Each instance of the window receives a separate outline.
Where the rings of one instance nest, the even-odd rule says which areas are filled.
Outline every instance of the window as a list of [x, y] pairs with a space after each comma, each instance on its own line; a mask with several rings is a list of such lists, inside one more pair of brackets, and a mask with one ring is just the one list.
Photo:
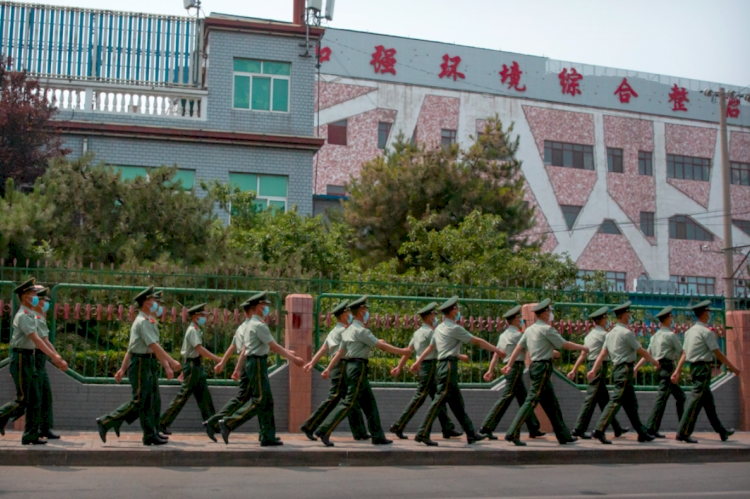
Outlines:
[[733, 224], [748, 235], [750, 235], [750, 220], [735, 220], [737, 219], [733, 220]]
[[616, 173], [623, 173], [623, 150], [618, 148], [607, 148], [608, 171]]
[[561, 209], [567, 225], [568, 230], [572, 230], [576, 220], [582, 209], [582, 206], [564, 205], [560, 205]]
[[179, 169], [177, 173], [173, 178], [172, 183], [175, 184], [179, 181], [181, 182], [181, 189], [186, 190], [193, 190], [195, 183], [195, 170], [187, 170]]
[[[607, 271], [604, 274], [610, 290], [615, 291], [626, 291], [626, 278], [627, 276], [625, 272]], [[595, 275], [596, 271], [592, 270], [579, 270], [577, 275], [576, 286], [582, 289], [585, 288], [586, 278], [590, 278]]]
[[347, 146], [347, 120], [346, 119], [333, 123], [328, 124], [328, 143], [332, 145], [340, 145]]
[[254, 191], [256, 194], [255, 205], [260, 209], [271, 208], [286, 211], [287, 203], [287, 189], [288, 179], [286, 176], [270, 175], [260, 175], [244, 173], [229, 173], [229, 183], [243, 191]]
[[654, 236], [655, 234], [654, 212], [640, 212], [640, 228], [644, 236]]
[[652, 152], [644, 151], [639, 151], [638, 156], [639, 170], [639, 174], [642, 175], [653, 176], [652, 156]]
[[711, 164], [710, 159], [667, 154], [667, 170], [668, 178], [704, 181], [710, 181], [710, 168]]
[[669, 224], [670, 238], [675, 239], [705, 241], [713, 241], [713, 235], [689, 217], [681, 215], [677, 215], [669, 218]]
[[289, 112], [291, 63], [265, 61], [235, 58], [233, 62], [233, 77], [234, 81], [233, 98], [233, 108], [238, 109], [250, 109], [260, 111]]
[[544, 141], [544, 161], [545, 165], [575, 168], [589, 170], [594, 170], [593, 147], [588, 145], [573, 144], [549, 141]]
[[441, 147], [450, 147], [451, 145], [456, 143], [456, 130], [446, 129], [441, 129]]
[[730, 163], [731, 184], [739, 185], [750, 186], [750, 164], [747, 163], [731, 162]]
[[735, 279], [735, 292], [734, 296], [742, 298], [750, 298], [750, 280], [744, 279]]
[[678, 294], [689, 294], [703, 296], [715, 294], [715, 279], [711, 277], [683, 276], [673, 276], [669, 279], [673, 282], [677, 283]]
[[392, 123], [380, 122], [378, 125], [378, 149], [385, 149], [392, 126]]
[[[116, 172], [120, 172], [122, 181], [134, 180], [139, 177], [149, 178], [149, 171], [150, 167], [130, 166], [120, 166], [118, 165], [113, 167]], [[184, 190], [193, 190], [195, 183], [195, 170], [179, 169], [173, 179], [172, 183], [177, 183], [177, 181], [181, 181], [181, 188]]]
[[609, 234], [618, 235], [622, 234], [614, 220], [609, 219], [605, 219], [600, 226], [598, 233], [605, 234]]
[[326, 186], [326, 195], [330, 196], [334, 196], [345, 197], [346, 195], [346, 187], [341, 185], [330, 185], [330, 184]]

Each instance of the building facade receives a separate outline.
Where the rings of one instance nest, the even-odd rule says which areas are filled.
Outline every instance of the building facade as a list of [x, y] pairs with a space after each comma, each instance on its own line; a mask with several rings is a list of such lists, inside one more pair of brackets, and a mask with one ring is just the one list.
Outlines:
[[[520, 137], [518, 156], [523, 162], [527, 201], [536, 208], [537, 225], [528, 235], [543, 238], [544, 251], [569, 254], [581, 269], [581, 276], [601, 269], [614, 288], [625, 290], [666, 291], [706, 295], [723, 293], [723, 235], [718, 102], [702, 94], [707, 87], [718, 91], [719, 84], [559, 61], [539, 57], [376, 34], [328, 29], [320, 48], [321, 72], [315, 97], [319, 132], [327, 141], [316, 157], [314, 179], [316, 203], [322, 206], [346, 192], [346, 182], [357, 176], [362, 164], [383, 152], [399, 134], [432, 148], [456, 142], [468, 146], [483, 129], [486, 118], [496, 115]], [[750, 104], [735, 98], [729, 100], [728, 112], [733, 234], [733, 246], [750, 245]], [[747, 265], [739, 251], [735, 258], [737, 294], [747, 296]], [[725, 85], [727, 91], [742, 89]]]

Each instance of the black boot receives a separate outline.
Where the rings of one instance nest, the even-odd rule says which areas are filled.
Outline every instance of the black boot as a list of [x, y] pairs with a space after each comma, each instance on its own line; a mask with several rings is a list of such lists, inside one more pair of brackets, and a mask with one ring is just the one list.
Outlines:
[[225, 421], [223, 419], [219, 421], [219, 424], [222, 437], [224, 441], [228, 446], [228, 439], [231, 432], [231, 431], [226, 425]]
[[579, 438], [588, 440], [592, 438], [592, 437], [591, 433], [585, 432], [586, 431], [576, 429], [572, 432], [573, 436], [579, 437]]
[[629, 432], [630, 430], [630, 428], [628, 427], [624, 427], [619, 430], [620, 431], [615, 431], [614, 434], [615, 438], [618, 438], [624, 434]]
[[638, 442], [640, 443], [644, 443], [653, 441], [656, 438], [646, 433], [642, 433], [644, 434], [639, 434], [638, 438]]
[[303, 426], [299, 428], [306, 436], [309, 440], [313, 441], [317, 441], [317, 439], [314, 435], [312, 430], [307, 429], [307, 428]]
[[450, 429], [452, 430], [443, 431], [442, 436], [443, 434], [443, 438], [448, 439], [452, 437], [459, 437], [463, 435], [463, 433], [454, 429]]
[[36, 439], [24, 440], [22, 440], [22, 445], [43, 445], [47, 443], [47, 441], [43, 440], [41, 440], [38, 436]]
[[261, 442], [260, 446], [263, 447], [283, 446], [283, 442], [279, 440], [281, 439], [276, 438], [275, 440]]
[[482, 427], [479, 431], [480, 434], [485, 436], [487, 439], [492, 440], [498, 440], [498, 437], [493, 435], [491, 430], [487, 429], [489, 428]]
[[503, 438], [507, 441], [512, 443], [517, 446], [526, 446], [526, 443], [522, 442], [519, 437], [516, 437], [507, 435]]
[[149, 446], [154, 445], [154, 446], [163, 445], [167, 444], [169, 442], [166, 440], [161, 438], [157, 436], [151, 437], [143, 440], [143, 445]]
[[381, 438], [372, 438], [372, 444], [375, 445], [388, 445], [393, 443], [393, 441], [383, 437]]
[[208, 423], [208, 421], [205, 421], [201, 424], [205, 427], [207, 435], [212, 441], [217, 442], [214, 429], [211, 424]]
[[50, 430], [46, 430], [41, 433], [41, 436], [46, 438], [49, 440], [56, 439], [60, 439], [60, 436], [54, 433]]
[[529, 437], [533, 439], [533, 438], [537, 438], [542, 437], [546, 435], [546, 433], [541, 431], [537, 431], [532, 433], [530, 431]]
[[327, 447], [332, 447], [335, 445], [329, 440], [329, 436], [325, 435], [318, 435], [318, 436], [323, 444]]
[[667, 437], [665, 435], [660, 433], [657, 431], [650, 430], [646, 433], [652, 437], [662, 439]]
[[360, 441], [369, 440], [373, 437], [369, 434], [364, 434], [366, 435], [353, 437], [355, 441]]
[[106, 435], [108, 430], [107, 429], [98, 417], [96, 421], [100, 438], [103, 443], [106, 443]]
[[415, 437], [415, 441], [421, 443], [422, 443], [428, 446], [438, 446], [438, 443], [433, 441], [428, 437], [423, 437], [418, 435], [416, 436]]
[[612, 442], [606, 438], [606, 437], [605, 433], [597, 430], [594, 430], [592, 434], [592, 438], [597, 439], [603, 444], [612, 444]]
[[727, 441], [729, 437], [735, 433], [735, 430], [733, 429], [727, 429], [729, 430], [725, 430], [720, 436], [722, 441], [725, 442]]
[[408, 437], [403, 434], [403, 430], [399, 429], [396, 425], [394, 425], [390, 428], [390, 432], [394, 434], [400, 439], [408, 439]]
[[688, 443], [692, 443], [693, 444], [698, 443], [698, 441], [690, 436], [686, 436], [680, 435], [679, 432], [676, 436], [676, 440]]

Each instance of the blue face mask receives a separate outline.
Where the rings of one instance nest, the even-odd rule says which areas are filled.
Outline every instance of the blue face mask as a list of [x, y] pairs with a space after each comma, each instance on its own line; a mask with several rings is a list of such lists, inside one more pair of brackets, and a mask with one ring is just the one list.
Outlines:
[[369, 311], [366, 311], [363, 318], [363, 323], [367, 323], [368, 321], [370, 316]]
[[353, 315], [349, 314], [347, 319], [347, 323], [350, 324], [352, 324], [353, 320]]
[[265, 318], [269, 313], [269, 308], [268, 306], [264, 306], [262, 310], [262, 316]]
[[156, 313], [157, 317], [161, 317], [163, 314], [164, 309], [163, 308], [162, 306], [158, 306], [158, 309]]
[[523, 319], [521, 319], [519, 327], [522, 328], [525, 326], [525, 320]]
[[438, 324], [438, 318], [436, 317], [434, 317], [433, 322], [433, 327], [436, 327]]
[[50, 306], [50, 303], [46, 301], [43, 304], [42, 309], [43, 313], [45, 313], [49, 310]]
[[204, 326], [206, 323], [207, 322], [207, 318], [205, 317], [199, 317], [197, 321], [197, 324], [200, 326]]
[[461, 316], [461, 312], [460, 311], [456, 314], [455, 318], [455, 322], [456, 321], [460, 320]]
[[33, 296], [31, 300], [31, 305], [32, 307], [36, 307], [38, 305], [39, 301], [39, 300], [38, 296]]
[[152, 303], [150, 309], [151, 313], [156, 312], [159, 307], [158, 303], [155, 301], [153, 302]]

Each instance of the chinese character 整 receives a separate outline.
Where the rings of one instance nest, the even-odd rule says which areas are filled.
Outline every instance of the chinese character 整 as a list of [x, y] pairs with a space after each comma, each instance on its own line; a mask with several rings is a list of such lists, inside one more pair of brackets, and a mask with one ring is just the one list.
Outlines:
[[453, 77], [455, 82], [458, 78], [465, 79], [465, 75], [458, 71], [458, 67], [462, 59], [458, 56], [451, 58], [447, 53], [443, 57], [443, 62], [441, 65], [442, 72], [439, 75], [440, 78], [449, 77], [447, 78]]
[[383, 74], [387, 73], [396, 74], [395, 65], [397, 61], [395, 58], [396, 50], [392, 48], [387, 49], [382, 45], [375, 46], [375, 51], [372, 55], [372, 59], [370, 63], [374, 68], [375, 74], [379, 73]]
[[690, 102], [687, 96], [688, 90], [684, 87], [679, 87], [675, 83], [669, 96], [669, 102], [673, 103], [672, 111], [689, 111], [685, 106], [685, 102]]
[[619, 95], [620, 103], [629, 103], [632, 96], [633, 97], [638, 97], [638, 95], [628, 82], [626, 78], [624, 78], [620, 85], [614, 93]]
[[582, 93], [579, 87], [579, 82], [583, 79], [583, 75], [578, 73], [575, 68], [571, 68], [569, 73], [566, 67], [558, 74], [563, 94], [569, 94], [572, 96]]
[[316, 46], [316, 55], [319, 59], [319, 63], [324, 63], [322, 62], [330, 61], [332, 50], [328, 47], [324, 47], [320, 48], [320, 46]]
[[740, 98], [731, 98], [731, 96], [728, 100], [726, 110], [726, 116], [729, 118], [738, 118], [740, 114]]
[[523, 72], [520, 69], [518, 64], [515, 60], [509, 69], [506, 64], [503, 64], [502, 71], [499, 72], [501, 79], [501, 83], [505, 84], [507, 81], [509, 89], [514, 89], [518, 91], [522, 92], [526, 91], [526, 86], [519, 87], [520, 79]]

